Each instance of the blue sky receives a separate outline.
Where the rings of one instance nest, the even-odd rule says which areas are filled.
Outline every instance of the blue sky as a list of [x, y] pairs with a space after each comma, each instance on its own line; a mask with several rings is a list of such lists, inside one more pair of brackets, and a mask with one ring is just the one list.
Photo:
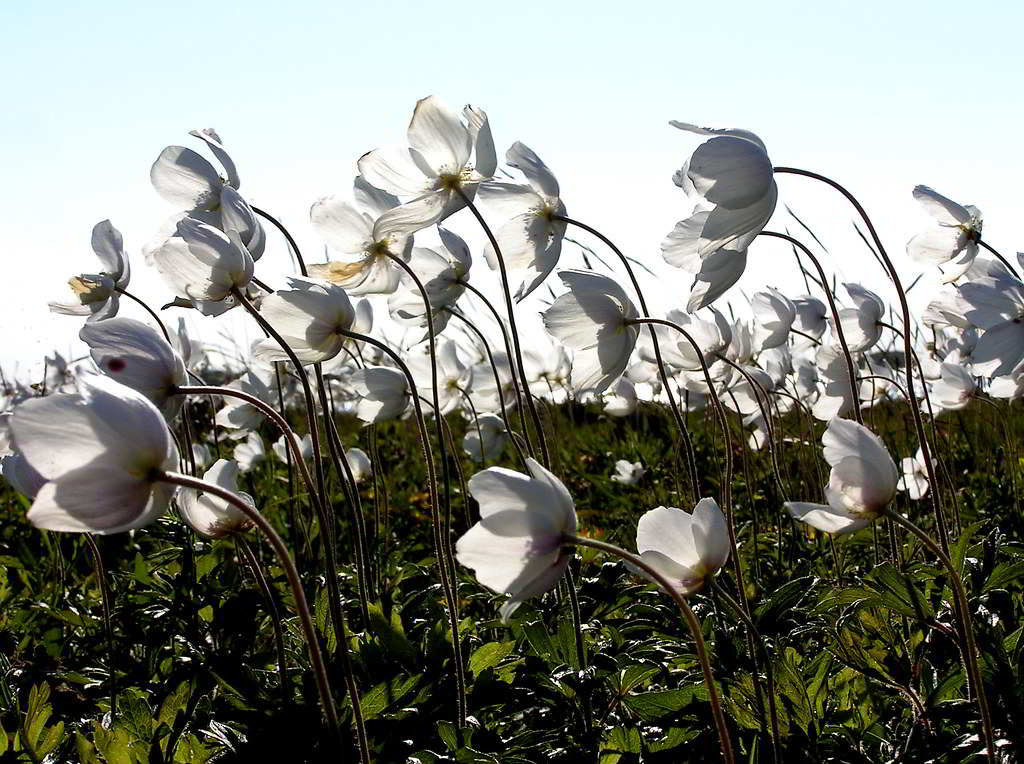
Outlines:
[[[0, 233], [13, 287], [0, 305], [0, 365], [26, 367], [48, 350], [72, 348], [80, 320], [48, 313], [45, 300], [64, 298], [67, 277], [95, 268], [88, 242], [92, 224], [108, 217], [122, 230], [135, 266], [134, 291], [160, 304], [168, 292], [137, 253], [171, 211], [149, 186], [148, 168], [164, 145], [190, 143], [189, 129], [215, 126], [241, 170], [243, 195], [284, 219], [312, 258], [321, 245], [308, 227], [308, 207], [320, 196], [349, 190], [357, 156], [377, 146], [400, 142], [416, 99], [434, 93], [457, 105], [470, 102], [487, 109], [500, 151], [517, 139], [529, 144], [558, 174], [569, 213], [600, 228], [632, 254], [663, 273], [657, 244], [689, 208], [670, 176], [698, 141], [668, 126], [668, 119], [751, 129], [763, 138], [775, 163], [812, 168], [841, 180], [862, 198], [907, 275], [920, 270], [901, 256], [905, 242], [926, 220], [909, 195], [922, 182], [957, 200], [982, 207], [987, 240], [1009, 256], [1024, 246], [1019, 223], [1024, 205], [1020, 135], [1024, 124], [1019, 37], [1024, 11], [1019, 3], [881, 2], [530, 3], [292, 2], [284, 14], [280, 3], [200, 3], [65, 2], [5, 5], [0, 14], [0, 62], [7, 73], [0, 141], [5, 150]], [[826, 238], [842, 276], [881, 288], [881, 275], [852, 235], [850, 211], [830, 192], [798, 178], [781, 179], [782, 196]], [[795, 295], [803, 289], [789, 255], [774, 242], [758, 242], [739, 288], [749, 293], [769, 282]], [[662, 309], [669, 308], [690, 283], [682, 273], [670, 290], [651, 284]], [[269, 281], [288, 264], [277, 248], [260, 267]], [[452, 224], [473, 239], [472, 220]]]

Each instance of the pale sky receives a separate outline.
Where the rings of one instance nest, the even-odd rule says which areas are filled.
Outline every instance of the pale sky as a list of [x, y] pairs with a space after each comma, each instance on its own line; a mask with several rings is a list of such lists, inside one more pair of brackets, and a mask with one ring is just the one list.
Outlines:
[[[185, 0], [173, 4], [63, 1], [4, 5], [0, 15], [0, 64], [5, 72], [0, 140], [4, 152], [0, 231], [10, 287], [0, 305], [0, 366], [28, 370], [52, 348], [75, 354], [81, 319], [49, 314], [46, 301], [67, 299], [66, 279], [97, 268], [88, 240], [92, 225], [107, 217], [122, 231], [133, 266], [132, 291], [159, 306], [171, 297], [157, 274], [146, 267], [138, 250], [173, 211], [149, 186], [148, 168], [166, 144], [196, 145], [188, 130], [214, 126], [238, 166], [243, 196], [277, 215], [292, 229], [310, 260], [321, 260], [322, 245], [308, 225], [308, 207], [320, 196], [349, 191], [358, 156], [372, 148], [401, 142], [416, 99], [435, 93], [456, 107], [469, 102], [487, 110], [500, 153], [516, 139], [532, 147], [557, 174], [569, 214], [597, 227], [663, 277], [645, 280], [659, 311], [684, 304], [691, 278], [662, 264], [658, 244], [690, 207], [670, 177], [700, 140], [668, 126], [669, 119], [754, 130], [764, 140], [774, 163], [816, 170], [846, 184], [869, 209], [901, 271], [911, 278], [922, 269], [904, 257], [904, 243], [928, 221], [909, 194], [919, 182], [984, 211], [986, 240], [1009, 257], [1024, 246], [1021, 152], [1024, 6], [1018, 3], [886, 2], [516, 2], [290, 2], [211, 3]], [[784, 177], [780, 194], [826, 241], [834, 256], [828, 267], [884, 293], [883, 275], [851, 231], [852, 210], [833, 192], [806, 180]], [[758, 241], [751, 248], [747, 274], [726, 298], [734, 303], [769, 283], [794, 296], [805, 291], [789, 251], [778, 242]], [[275, 237], [256, 275], [278, 284], [288, 264], [283, 244]], [[481, 240], [468, 213], [449, 222], [474, 243]], [[214, 339], [223, 328], [217, 319], [201, 319], [202, 333]], [[914, 290], [921, 300], [938, 280], [930, 278]], [[479, 256], [477, 278], [492, 279]], [[781, 202], [774, 229], [787, 224]], [[121, 314], [143, 317], [127, 304]], [[580, 267], [575, 253], [565, 265]]]

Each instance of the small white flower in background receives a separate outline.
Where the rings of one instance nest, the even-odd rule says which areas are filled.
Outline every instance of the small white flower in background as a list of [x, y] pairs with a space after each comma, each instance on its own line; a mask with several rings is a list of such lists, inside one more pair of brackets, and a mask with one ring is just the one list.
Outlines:
[[353, 479], [357, 485], [372, 476], [372, 468], [370, 460], [368, 456], [363, 450], [354, 447], [346, 450], [344, 454], [346, 460], [352, 473]]
[[760, 291], [754, 294], [750, 303], [755, 319], [754, 344], [760, 351], [778, 347], [786, 343], [796, 316], [796, 308], [793, 302], [773, 288], [769, 287], [764, 291]]
[[238, 463], [239, 469], [244, 472], [249, 471], [264, 461], [266, 457], [265, 447], [262, 439], [258, 433], [254, 432], [250, 432], [244, 441], [235, 446], [233, 453], [234, 460]]
[[[468, 365], [460, 358], [456, 344], [453, 340], [447, 339], [440, 342], [436, 348], [438, 396], [438, 401], [442, 415], [449, 413], [464, 403], [463, 393], [472, 385], [472, 367]], [[422, 344], [408, 353], [407, 364], [426, 407], [433, 399], [433, 375], [428, 348]]]
[[496, 459], [505, 447], [509, 436], [505, 423], [498, 415], [490, 413], [483, 413], [474, 421], [469, 421], [463, 441], [463, 450], [471, 460], [477, 463], [483, 463]]
[[124, 251], [122, 236], [108, 219], [96, 224], [92, 230], [91, 246], [104, 269], [97, 274], [79, 274], [68, 281], [76, 300], [72, 303], [48, 303], [52, 312], [69, 315], [86, 316], [90, 322], [108, 318], [117, 314], [119, 306], [119, 289], [127, 288], [130, 278], [130, 268], [128, 258]]
[[254, 273], [254, 261], [234, 228], [225, 232], [193, 218], [187, 217], [177, 223], [176, 235], [167, 239], [151, 253], [151, 259], [175, 295], [198, 309], [206, 315], [218, 315], [234, 306], [233, 289], [246, 290]]
[[433, 95], [417, 103], [407, 131], [408, 148], [369, 151], [358, 160], [359, 171], [369, 183], [385, 191], [409, 199], [405, 203], [383, 214], [376, 224], [389, 232], [410, 234], [439, 222], [465, 206], [459, 191], [472, 201], [480, 182], [491, 178], [498, 164], [486, 113], [467, 105], [459, 115]]
[[310, 275], [342, 286], [352, 295], [387, 294], [396, 290], [403, 272], [390, 256], [409, 261], [414, 239], [406, 232], [389, 228], [386, 220], [381, 223], [382, 215], [400, 205], [397, 197], [372, 186], [360, 175], [354, 180], [354, 202], [330, 196], [320, 199], [311, 207], [310, 216], [313, 227], [342, 259], [308, 266]]
[[988, 391], [991, 396], [998, 398], [1012, 400], [1016, 400], [1024, 396], [1024, 375], [1019, 373], [992, 378], [989, 384]]
[[725, 516], [713, 498], [702, 498], [694, 508], [692, 514], [678, 508], [661, 506], [646, 512], [638, 521], [636, 543], [640, 558], [666, 578], [680, 594], [687, 595], [701, 590], [708, 579], [714, 576], [725, 564], [729, 557], [730, 547]]
[[468, 483], [468, 491], [478, 503], [481, 519], [460, 538], [456, 545], [456, 557], [461, 564], [473, 570], [479, 583], [494, 591], [511, 595], [500, 611], [503, 620], [508, 618], [523, 600], [539, 595], [555, 587], [567, 567], [572, 553], [562, 546], [566, 536], [576, 534], [577, 522], [573, 500], [561, 481], [532, 458], [527, 458], [528, 475], [499, 467], [493, 467], [475, 474]]
[[223, 175], [206, 159], [194, 150], [180, 146], [167, 146], [151, 166], [150, 177], [153, 186], [160, 196], [180, 210], [186, 212], [215, 210], [221, 204], [221, 191], [225, 185], [238, 189], [240, 182], [235, 164], [225, 150], [218, 134], [211, 127], [201, 130], [192, 130], [189, 134], [204, 141], [223, 168]]
[[[213, 495], [182, 487], [178, 492], [176, 500], [181, 516], [194, 530], [202, 535], [215, 539], [242, 532], [251, 527], [252, 523], [244, 513], [226, 501]], [[239, 466], [234, 462], [219, 458], [209, 470], [204, 473], [202, 479], [238, 495], [247, 504], [255, 509], [255, 502], [249, 494], [239, 491], [237, 485]]]
[[207, 445], [200, 443], [193, 443], [191, 448], [193, 459], [197, 469], [204, 469], [208, 467], [212, 460], [212, 454], [211, 450]]
[[608, 277], [589, 271], [563, 271], [558, 274], [570, 291], [558, 297], [542, 315], [547, 331], [573, 351], [572, 381], [575, 391], [590, 390], [597, 394], [604, 392], [625, 371], [637, 339], [639, 326], [630, 322], [638, 317], [638, 312], [620, 285]]
[[[523, 272], [524, 277], [513, 295], [518, 302], [526, 297], [544, 281], [558, 263], [567, 224], [554, 218], [566, 216], [566, 209], [559, 197], [559, 184], [551, 171], [530, 148], [517, 141], [506, 151], [506, 162], [525, 176], [528, 185], [492, 180], [481, 185], [479, 191], [480, 200], [494, 210], [504, 222], [495, 233], [506, 267], [511, 271]], [[493, 247], [488, 243], [485, 252], [485, 257], [492, 270], [499, 267]]]
[[836, 535], [852, 532], [865, 527], [881, 515], [895, 495], [900, 473], [882, 441], [867, 428], [852, 421], [837, 418], [831, 420], [822, 438], [825, 460], [832, 466], [828, 485], [824, 488], [828, 505], [799, 502], [786, 502], [785, 507], [795, 519], [800, 520], [819, 530]]
[[398, 418], [404, 414], [410, 403], [410, 393], [405, 374], [388, 367], [366, 367], [353, 373], [349, 380], [352, 390], [360, 397], [355, 407], [355, 416], [366, 424]]
[[927, 186], [919, 185], [913, 189], [913, 196], [934, 219], [934, 226], [912, 238], [907, 245], [907, 251], [910, 257], [919, 262], [936, 264], [942, 272], [944, 283], [952, 282], [964, 275], [972, 265], [979, 251], [978, 241], [981, 237], [982, 221], [980, 210], [972, 205], [963, 206], [939, 194]]
[[615, 472], [611, 476], [612, 481], [625, 485], [635, 485], [645, 475], [647, 470], [644, 468], [641, 462], [632, 463], [624, 459], [616, 460], [615, 467]]
[[[943, 362], [941, 365], [940, 378], [931, 385], [930, 396], [933, 408], [936, 415], [942, 411], [949, 411], [962, 409], [966, 407], [976, 392], [977, 386], [975, 380], [968, 371], [958, 364]], [[927, 402], [922, 401], [921, 406], [927, 412]]]
[[[442, 247], [435, 248], [417, 247], [413, 249], [409, 264], [426, 291], [432, 315], [435, 336], [441, 333], [447, 325], [451, 315], [445, 308], [453, 307], [466, 290], [465, 284], [472, 262], [469, 248], [461, 238], [439, 226], [438, 231], [443, 243]], [[403, 272], [399, 286], [389, 297], [388, 306], [392, 319], [405, 326], [427, 327], [427, 312], [419, 288], [408, 274]]]
[[[516, 404], [515, 389], [515, 381], [510, 360], [504, 351], [494, 351], [492, 355], [498, 378], [496, 383], [493, 367], [486, 361], [473, 367], [471, 380], [470, 397], [476, 412], [500, 412], [502, 399], [507, 410]], [[500, 397], [498, 386], [500, 382]], [[528, 351], [523, 351], [525, 356]]]
[[671, 125], [682, 130], [712, 137], [697, 148], [672, 179], [696, 202], [693, 214], [678, 223], [662, 244], [663, 258], [670, 264], [696, 275], [687, 306], [688, 313], [707, 306], [735, 284], [745, 269], [748, 247], [765, 226], [774, 212], [778, 195], [771, 162], [761, 139], [747, 130], [703, 128], [672, 120]]
[[[344, 289], [330, 282], [291, 276], [288, 280], [290, 289], [277, 291], [265, 297], [260, 305], [260, 313], [283, 338], [302, 364], [311, 364], [331, 359], [337, 355], [348, 340], [343, 333], [351, 330], [355, 317], [355, 311]], [[290, 357], [273, 337], [255, 341], [252, 350], [254, 357], [266, 362], [285, 361]]]
[[1024, 364], [1024, 283], [1008, 275], [1004, 277], [981, 277], [963, 284], [960, 288], [960, 294], [967, 307], [965, 316], [970, 325], [983, 330], [972, 354], [973, 372], [984, 376], [995, 377], [1016, 374]]
[[[849, 372], [844, 355], [838, 348], [827, 345], [821, 345], [816, 355], [816, 366], [805, 371], [805, 378], [809, 384], [812, 370], [822, 385], [812, 406], [812, 414], [817, 419], [825, 421], [851, 413], [855, 405], [859, 406], [861, 402], [855, 401], [849, 377]], [[858, 373], [855, 365], [854, 372]]]
[[[851, 353], [864, 351], [874, 346], [880, 338], [882, 330], [880, 323], [885, 314], [886, 306], [882, 299], [874, 293], [857, 284], [847, 282], [844, 286], [856, 307], [838, 310], [840, 323]], [[832, 326], [835, 342], [838, 346], [838, 335], [834, 326]], [[834, 323], [830, 318], [830, 324]]]
[[[308, 433], [299, 440], [299, 444], [300, 452], [304, 461], [311, 464], [313, 460], [313, 449], [312, 436]], [[279, 439], [272, 444], [272, 450], [279, 460], [286, 463], [289, 459], [288, 454], [289, 448], [286, 437], [283, 434]]]
[[900, 491], [906, 491], [910, 500], [919, 500], [928, 493], [929, 483], [921, 449], [919, 448], [914, 457], [904, 457], [901, 462], [902, 473], [897, 486]]
[[[792, 328], [814, 339], [820, 339], [828, 325], [828, 310], [824, 302], [812, 296], [802, 296], [794, 299], [795, 316]], [[801, 348], [813, 345], [812, 340], [796, 334], [793, 338], [795, 348]]]
[[80, 378], [78, 394], [61, 393], [27, 401], [16, 408], [11, 423], [14, 439], [28, 465], [47, 481], [39, 489], [26, 518], [35, 526], [46, 530], [108, 534], [148, 525], [165, 513], [176, 488], [153, 478], [157, 472], [178, 469], [178, 452], [161, 412], [141, 394], [102, 375], [86, 375]]
[[604, 395], [604, 412], [610, 416], [619, 417], [626, 417], [635, 412], [638, 404], [638, 397], [633, 383], [625, 377], [620, 377], [611, 390]]
[[116, 317], [83, 326], [79, 333], [79, 338], [89, 346], [92, 359], [102, 373], [143, 394], [161, 410], [170, 422], [178, 413], [185, 400], [184, 396], [174, 394], [176, 389], [187, 384], [187, 373], [183, 359], [157, 330], [137, 320], [121, 317]]

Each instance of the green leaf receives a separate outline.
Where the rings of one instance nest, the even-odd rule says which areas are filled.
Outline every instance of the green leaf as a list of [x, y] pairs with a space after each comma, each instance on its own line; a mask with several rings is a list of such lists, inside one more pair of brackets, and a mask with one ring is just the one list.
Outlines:
[[364, 719], [369, 720], [378, 716], [388, 709], [397, 705], [412, 693], [419, 680], [419, 676], [414, 677], [398, 678], [392, 681], [380, 683], [362, 696], [360, 704], [363, 711]]
[[487, 669], [496, 666], [515, 649], [515, 642], [492, 642], [484, 644], [473, 652], [469, 660], [469, 669], [474, 678]]
[[1012, 562], [1004, 562], [1000, 563], [995, 567], [982, 588], [983, 593], [996, 589], [1004, 589], [1010, 584], [1024, 577], [1024, 561], [1016, 561]]
[[647, 721], [656, 720], [667, 714], [676, 712], [684, 708], [695, 700], [704, 700], [708, 698], [707, 692], [702, 685], [693, 685], [687, 688], [647, 692], [629, 696], [624, 699], [623, 703]]

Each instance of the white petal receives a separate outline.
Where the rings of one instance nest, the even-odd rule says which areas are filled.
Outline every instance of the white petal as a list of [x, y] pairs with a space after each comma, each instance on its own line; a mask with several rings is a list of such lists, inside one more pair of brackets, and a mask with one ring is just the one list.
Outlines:
[[798, 502], [786, 502], [785, 507], [794, 518], [806, 523], [819, 530], [835, 535], [840, 535], [858, 530], [867, 526], [873, 521], [875, 517], [842, 511], [826, 505]]
[[219, 188], [223, 184], [216, 170], [208, 161], [195, 151], [181, 146], [169, 146], [163, 150], [151, 167], [150, 178], [155, 189], [165, 200], [175, 205], [181, 210], [210, 209], [219, 202]]

